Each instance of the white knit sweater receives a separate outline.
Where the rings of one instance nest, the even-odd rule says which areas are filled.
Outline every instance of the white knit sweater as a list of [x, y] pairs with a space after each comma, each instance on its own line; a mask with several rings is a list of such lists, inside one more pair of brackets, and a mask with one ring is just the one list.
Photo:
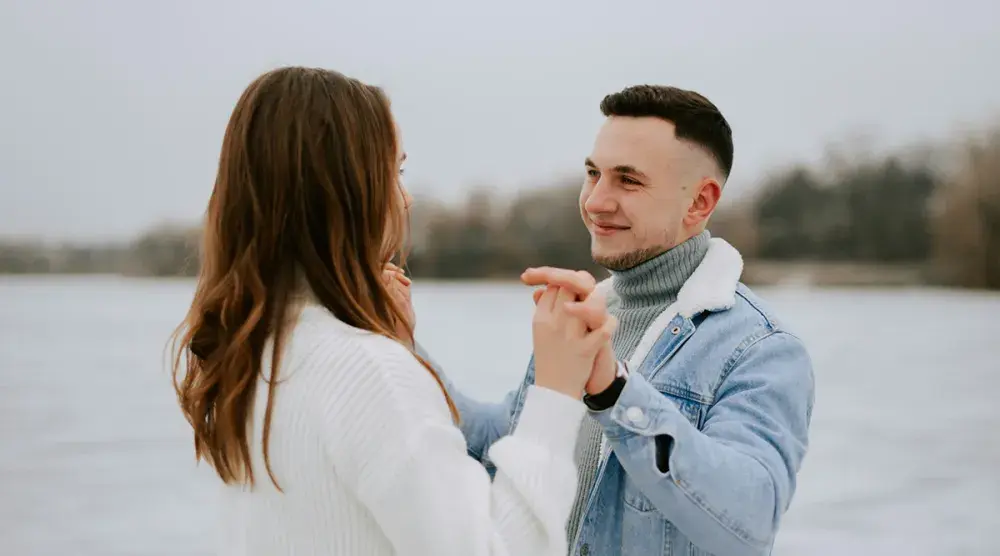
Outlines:
[[[580, 401], [544, 388], [531, 387], [516, 430], [493, 445], [489, 453], [498, 470], [493, 483], [481, 464], [467, 455], [464, 437], [453, 423], [444, 398], [434, 378], [397, 342], [347, 326], [318, 305], [307, 303], [290, 331], [283, 351], [270, 433], [270, 462], [283, 494], [269, 480], [263, 463], [261, 438], [267, 383], [260, 380], [251, 425], [255, 487], [224, 486], [218, 554], [237, 556], [258, 555], [402, 555], [467, 556], [491, 554], [564, 556], [567, 550], [565, 528], [578, 480], [572, 453], [585, 408]], [[270, 377], [269, 363], [265, 357], [264, 375]]]

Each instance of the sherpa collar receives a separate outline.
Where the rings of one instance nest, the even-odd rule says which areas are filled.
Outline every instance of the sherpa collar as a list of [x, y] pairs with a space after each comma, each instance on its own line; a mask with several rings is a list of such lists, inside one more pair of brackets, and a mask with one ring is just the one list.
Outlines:
[[[677, 300], [670, 308], [672, 313], [688, 318], [705, 311], [713, 312], [730, 309], [735, 303], [736, 289], [743, 270], [743, 260], [741, 255], [731, 244], [720, 238], [712, 238], [707, 253], [702, 261], [678, 292]], [[601, 281], [597, 287], [606, 294], [610, 294], [614, 277]]]

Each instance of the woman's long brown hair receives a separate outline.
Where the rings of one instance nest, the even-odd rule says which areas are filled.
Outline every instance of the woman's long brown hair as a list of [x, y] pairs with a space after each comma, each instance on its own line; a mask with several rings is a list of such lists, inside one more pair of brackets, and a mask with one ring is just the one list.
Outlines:
[[[208, 462], [225, 483], [254, 483], [248, 430], [266, 342], [274, 339], [262, 436], [265, 467], [272, 482], [278, 487], [268, 456], [268, 443], [286, 314], [298, 288], [308, 287], [310, 295], [344, 323], [407, 343], [395, 324], [406, 320], [381, 279], [383, 267], [403, 247], [406, 218], [397, 172], [398, 148], [394, 120], [384, 91], [330, 70], [292, 67], [266, 72], [247, 87], [234, 108], [224, 136], [215, 185], [207, 208], [197, 289], [188, 314], [173, 336], [173, 377], [179, 403], [194, 432], [195, 456]], [[427, 362], [417, 357], [439, 383], [456, 422], [459, 414], [441, 382]]]

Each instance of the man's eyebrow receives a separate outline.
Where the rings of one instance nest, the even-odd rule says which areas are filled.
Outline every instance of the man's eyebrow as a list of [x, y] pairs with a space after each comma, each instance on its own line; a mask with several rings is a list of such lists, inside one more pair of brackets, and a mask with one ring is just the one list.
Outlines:
[[646, 174], [642, 172], [633, 166], [629, 165], [618, 165], [612, 168], [613, 171], [620, 174], [626, 174], [645, 179], [647, 179]]
[[[631, 165], [617, 165], [612, 168], [612, 171], [616, 173], [634, 176], [641, 179], [648, 179], [648, 176], [643, 172]], [[598, 167], [589, 157], [585, 159], [585, 166], [589, 168], [598, 169]]]

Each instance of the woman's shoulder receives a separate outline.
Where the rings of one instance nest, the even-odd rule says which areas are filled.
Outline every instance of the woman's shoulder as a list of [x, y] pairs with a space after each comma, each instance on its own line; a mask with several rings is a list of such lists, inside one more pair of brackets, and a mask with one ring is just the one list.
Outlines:
[[312, 360], [328, 358], [332, 356], [351, 354], [370, 363], [376, 361], [387, 363], [405, 363], [407, 359], [412, 359], [410, 352], [397, 341], [382, 335], [347, 324], [321, 306], [309, 305], [303, 308], [292, 328], [290, 336], [291, 344], [295, 350], [305, 355]]
[[444, 399], [436, 380], [408, 349], [393, 339], [348, 325], [321, 307], [311, 306], [304, 308], [288, 339], [288, 363], [295, 368], [294, 372], [317, 388], [335, 388], [338, 393], [359, 396], [371, 402], [377, 399], [402, 406], [431, 402], [435, 409]]

